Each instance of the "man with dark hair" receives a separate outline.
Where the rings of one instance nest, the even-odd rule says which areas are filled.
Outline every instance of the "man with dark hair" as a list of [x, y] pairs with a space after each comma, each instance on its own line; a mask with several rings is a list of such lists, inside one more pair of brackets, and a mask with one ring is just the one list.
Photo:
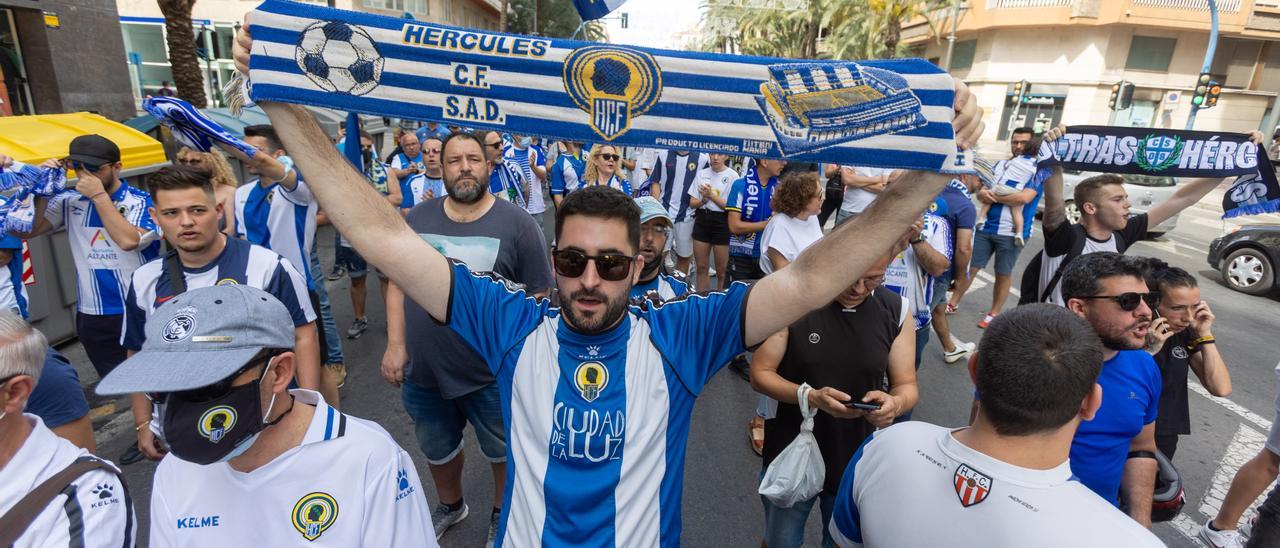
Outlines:
[[1157, 538], [1093, 493], [1073, 476], [1076, 462], [1068, 459], [1076, 429], [1094, 419], [1107, 393], [1097, 385], [1104, 348], [1086, 323], [1058, 307], [1040, 305], [1014, 308], [993, 321], [980, 341], [980, 351], [969, 359], [969, 373], [982, 399], [972, 426], [953, 430], [920, 422], [906, 422], [875, 433], [855, 454], [843, 476], [829, 530], [840, 546], [948, 546], [963, 538], [965, 545], [1014, 546], [1038, 542], [1064, 546], [1164, 546]]
[[68, 158], [64, 161], [49, 160], [40, 167], [55, 169], [74, 169], [78, 178], [74, 192], [66, 192], [50, 198], [36, 197], [34, 201], [36, 215], [29, 233], [9, 232], [20, 239], [29, 239], [66, 226], [77, 275], [76, 331], [90, 361], [100, 376], [104, 375], [127, 357], [118, 343], [122, 329], [124, 307], [123, 296], [133, 271], [159, 254], [159, 236], [149, 210], [152, 201], [144, 190], [130, 186], [120, 178], [122, 170], [120, 150], [115, 143], [99, 135], [82, 135], [70, 141]]
[[[503, 417], [509, 440], [509, 497], [503, 509], [496, 544], [515, 546], [552, 545], [676, 546], [680, 539], [683, 467], [694, 401], [711, 378], [728, 360], [832, 300], [886, 254], [950, 178], [937, 173], [910, 172], [856, 220], [820, 240], [787, 267], [750, 285], [733, 283], [728, 290], [668, 301], [660, 306], [628, 306], [630, 289], [644, 265], [639, 250], [640, 212], [631, 197], [609, 187], [594, 186], [574, 192], [564, 200], [556, 222], [556, 245], [551, 252], [557, 291], [556, 300], [532, 298], [527, 290], [496, 275], [479, 274], [445, 257], [413, 231], [337, 154], [310, 113], [302, 106], [268, 102], [261, 104], [309, 170], [323, 176], [315, 191], [340, 228], [362, 254], [390, 276], [433, 319], [447, 325], [473, 348], [499, 382]], [[968, 148], [982, 131], [981, 112], [967, 86], [957, 80], [953, 129], [958, 145]], [[247, 72], [252, 40], [246, 26], [237, 37], [236, 68]], [[477, 150], [465, 161], [478, 163], [484, 159]]]
[[[273, 252], [288, 260], [303, 275], [308, 291], [308, 299], [313, 310], [321, 308], [315, 286], [325, 282], [316, 279], [308, 265], [314, 242], [318, 205], [312, 192], [287, 155], [275, 129], [269, 125], [252, 125], [245, 128], [245, 142], [259, 150], [251, 159], [235, 148], [223, 145], [223, 149], [240, 160], [254, 177], [235, 191], [235, 215], [237, 236]], [[326, 364], [323, 368], [313, 367], [305, 349], [297, 370], [297, 382], [300, 387], [319, 391], [331, 406], [339, 406], [338, 389], [346, 375], [344, 364]], [[320, 347], [328, 346], [321, 333]]]
[[[406, 412], [413, 421], [420, 448], [425, 455], [440, 503], [431, 515], [437, 537], [469, 515], [462, 481], [465, 458], [462, 448], [464, 428], [470, 422], [494, 479], [494, 500], [489, 518], [489, 542], [495, 538], [503, 501], [506, 476], [507, 438], [503, 425], [499, 384], [481, 355], [447, 327], [437, 324], [423, 308], [407, 298], [397, 285], [391, 284], [387, 293], [388, 340], [381, 367], [383, 378], [400, 389]], [[451, 259], [464, 263], [474, 271], [491, 272], [544, 296], [554, 283], [542, 233], [531, 216], [516, 206], [487, 192], [490, 166], [477, 138], [468, 134], [454, 134], [444, 143], [444, 186], [447, 195], [412, 209], [406, 220], [415, 233]]]
[[[131, 355], [141, 350], [145, 341], [145, 323], [161, 304], [190, 289], [232, 283], [259, 288], [272, 294], [289, 309], [294, 329], [294, 345], [299, 366], [311, 369], [314, 376], [319, 374], [320, 352], [315, 312], [308, 298], [305, 279], [289, 261], [269, 249], [227, 236], [218, 230], [218, 218], [227, 213], [216, 200], [208, 173], [186, 166], [170, 166], [151, 174], [146, 182], [154, 204], [151, 211], [172, 251], [142, 266], [133, 273], [125, 302], [124, 329], [120, 344]], [[132, 394], [133, 420], [142, 456], [159, 461], [166, 452], [154, 404], [146, 394]]]
[[1068, 309], [1089, 323], [1103, 342], [1105, 360], [1098, 383], [1103, 389], [1102, 406], [1093, 420], [1080, 425], [1071, 446], [1072, 470], [1081, 482], [1110, 502], [1125, 508], [1136, 521], [1148, 527], [1157, 465], [1155, 457], [1155, 421], [1158, 413], [1162, 381], [1159, 369], [1149, 354], [1143, 351], [1152, 318], [1152, 307], [1159, 303], [1159, 293], [1149, 292], [1141, 264], [1134, 259], [1110, 252], [1099, 252], [1082, 256], [1068, 265], [1063, 277], [1062, 291]]
[[[993, 167], [993, 185], [1010, 187], [1001, 191], [984, 187], [974, 194], [981, 203], [989, 205], [986, 215], [978, 220], [973, 244], [969, 276], [970, 280], [986, 267], [991, 258], [995, 257], [995, 282], [992, 291], [992, 304], [977, 326], [984, 329], [1002, 310], [1012, 286], [1012, 271], [1024, 246], [1018, 244], [1018, 239], [1029, 240], [1034, 223], [1025, 219], [1033, 219], [1041, 193], [1040, 182], [1035, 179], [1036, 172], [1035, 151], [1029, 149], [1034, 133], [1030, 128], [1021, 127], [1014, 130], [1010, 137], [1010, 158], [997, 162]], [[1019, 233], [1014, 218], [1014, 208], [1020, 208], [1024, 221]], [[963, 294], [968, 286], [957, 287], [957, 292]], [[961, 297], [952, 297], [958, 303]]]
[[[1044, 250], [1028, 264], [1022, 276], [1020, 304], [1032, 302], [1048, 302], [1061, 305], [1065, 304], [1062, 286], [1065, 269], [1075, 258], [1085, 254], [1104, 251], [1124, 254], [1129, 247], [1144, 238], [1151, 227], [1155, 227], [1196, 203], [1222, 182], [1221, 178], [1200, 178], [1179, 185], [1174, 194], [1164, 201], [1151, 206], [1145, 213], [1130, 216], [1130, 204], [1122, 176], [1114, 174], [1097, 175], [1080, 182], [1075, 188], [1073, 200], [1081, 216], [1080, 223], [1069, 223], [1066, 217], [1061, 165], [1054, 167], [1044, 184], [1045, 204], [1042, 222], [1045, 240]], [[1044, 133], [1044, 142], [1052, 142], [1066, 133], [1066, 125], [1061, 125]], [[1250, 139], [1260, 145], [1263, 139], [1261, 132], [1253, 131]]]
[[765, 274], [758, 263], [763, 251], [760, 247], [760, 237], [773, 213], [771, 203], [774, 191], [780, 183], [779, 176], [787, 164], [787, 160], [758, 159], [743, 177], [731, 184], [726, 202], [728, 225], [731, 233], [729, 245], [729, 281], [750, 281], [762, 278]]

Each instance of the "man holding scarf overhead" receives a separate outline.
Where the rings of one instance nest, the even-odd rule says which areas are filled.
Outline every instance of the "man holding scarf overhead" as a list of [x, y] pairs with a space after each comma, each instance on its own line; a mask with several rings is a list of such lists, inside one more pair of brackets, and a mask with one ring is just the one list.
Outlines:
[[[496, 545], [674, 546], [679, 543], [683, 467], [694, 400], [708, 381], [730, 358], [834, 299], [890, 249], [951, 177], [912, 170], [862, 215], [811, 246], [788, 267], [754, 283], [654, 307], [629, 307], [627, 295], [645, 261], [638, 257], [640, 214], [632, 200], [618, 191], [594, 185], [565, 197], [556, 223], [557, 247], [552, 252], [560, 303], [556, 308], [497, 277], [476, 275], [459, 263], [452, 263], [419, 236], [340, 158], [310, 114], [300, 106], [266, 101], [261, 103], [303, 168], [318, 175], [314, 187], [318, 199], [357, 250], [386, 273], [435, 320], [446, 324], [482, 355], [500, 385], [509, 446], [507, 494]], [[980, 110], [965, 84], [954, 80], [943, 97], [950, 106], [951, 127], [943, 127], [952, 145], [970, 146], [981, 132]], [[246, 24], [236, 42], [236, 64], [247, 73], [253, 42]], [[574, 432], [587, 425], [594, 430], [590, 440]], [[445, 157], [445, 172], [457, 168]]]
[[[1051, 173], [1044, 186], [1046, 200], [1042, 223], [1046, 246], [1028, 265], [1022, 276], [1020, 304], [1043, 301], [1064, 306], [1061, 291], [1061, 276], [1070, 262], [1081, 255], [1102, 251], [1124, 253], [1130, 246], [1144, 238], [1149, 228], [1160, 224], [1196, 203], [1222, 182], [1223, 177], [1204, 177], [1180, 184], [1176, 192], [1168, 199], [1151, 207], [1147, 212], [1131, 216], [1129, 199], [1124, 187], [1124, 178], [1114, 173], [1105, 173], [1088, 178], [1076, 185], [1073, 198], [1081, 213], [1080, 224], [1067, 223], [1063, 190], [1062, 164], [1046, 161], [1051, 150], [1071, 152], [1075, 149], [1059, 142], [1069, 131], [1064, 124], [1045, 132], [1041, 156], [1041, 169], [1052, 169]], [[1260, 132], [1253, 131], [1248, 141], [1260, 146], [1264, 137]], [[1096, 165], [1093, 169], [1107, 169]]]

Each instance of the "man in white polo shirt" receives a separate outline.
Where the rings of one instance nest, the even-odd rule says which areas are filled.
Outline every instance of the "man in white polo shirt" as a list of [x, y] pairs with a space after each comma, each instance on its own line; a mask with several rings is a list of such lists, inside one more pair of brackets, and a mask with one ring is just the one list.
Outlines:
[[[145, 337], [145, 323], [158, 306], [189, 289], [224, 284], [248, 285], [269, 292], [289, 309], [294, 329], [299, 386], [315, 389], [320, 383], [320, 364], [315, 311], [308, 300], [305, 280], [288, 260], [265, 248], [226, 236], [218, 230], [220, 205], [216, 203], [212, 182], [206, 173], [184, 166], [170, 166], [150, 175], [147, 180], [148, 190], [154, 198], [154, 215], [173, 251], [162, 258], [143, 265], [132, 276], [126, 301], [125, 324], [121, 345], [130, 353], [142, 350]], [[163, 445], [156, 442], [163, 434], [160, 423], [153, 421], [153, 403], [143, 394], [133, 394], [132, 403], [139, 450], [148, 458], [158, 461], [163, 455]], [[121, 464], [131, 464], [122, 458]]]
[[1077, 426], [1092, 419], [1102, 403], [1103, 391], [1096, 382], [1102, 369], [1103, 344], [1088, 324], [1057, 306], [1036, 304], [1015, 308], [992, 322], [980, 343], [981, 350], [969, 361], [969, 372], [982, 399], [972, 426], [953, 430], [920, 422], [905, 422], [877, 432], [854, 454], [841, 480], [829, 529], [837, 544], [845, 548], [868, 546], [1104, 546], [1149, 547], [1164, 546], [1155, 536], [1081, 483], [1073, 474], [1068, 457]]
[[[24, 548], [53, 547], [128, 548], [135, 545], [136, 523], [132, 500], [115, 467], [56, 435], [35, 415], [22, 413], [40, 378], [48, 347], [44, 336], [11, 311], [0, 311], [0, 350], [7, 357], [0, 365], [0, 546]], [[83, 467], [78, 474], [70, 472], [59, 481], [57, 477], [72, 466]], [[19, 518], [20, 504], [30, 509], [25, 519]], [[38, 497], [45, 482], [50, 482], [46, 496]]]
[[148, 319], [143, 350], [128, 359], [98, 385], [99, 394], [150, 392], [165, 404], [160, 417], [171, 453], [157, 467], [151, 495], [150, 541], [153, 546], [296, 546], [322, 541], [325, 546], [437, 546], [430, 522], [430, 512], [412, 460], [378, 424], [351, 417], [327, 405], [316, 391], [288, 388], [295, 369], [293, 320], [287, 308], [267, 292], [243, 285], [221, 285], [188, 291], [167, 301]]

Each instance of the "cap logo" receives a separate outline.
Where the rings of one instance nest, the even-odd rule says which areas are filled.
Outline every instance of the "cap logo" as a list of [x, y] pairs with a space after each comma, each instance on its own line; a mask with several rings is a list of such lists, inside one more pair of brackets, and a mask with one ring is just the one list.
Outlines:
[[186, 307], [179, 310], [166, 324], [163, 329], [162, 338], [167, 342], [172, 343], [176, 343], [191, 336], [196, 326], [196, 322], [194, 314], [197, 310], [192, 307]]

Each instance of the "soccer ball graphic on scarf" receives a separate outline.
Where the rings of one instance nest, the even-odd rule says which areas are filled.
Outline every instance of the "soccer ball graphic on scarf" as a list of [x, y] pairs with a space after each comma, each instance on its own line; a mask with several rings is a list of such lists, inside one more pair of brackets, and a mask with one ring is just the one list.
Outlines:
[[310, 80], [325, 91], [357, 95], [364, 95], [378, 86], [385, 62], [371, 36], [362, 28], [339, 21], [321, 21], [308, 26], [301, 34], [295, 52], [296, 62]]

